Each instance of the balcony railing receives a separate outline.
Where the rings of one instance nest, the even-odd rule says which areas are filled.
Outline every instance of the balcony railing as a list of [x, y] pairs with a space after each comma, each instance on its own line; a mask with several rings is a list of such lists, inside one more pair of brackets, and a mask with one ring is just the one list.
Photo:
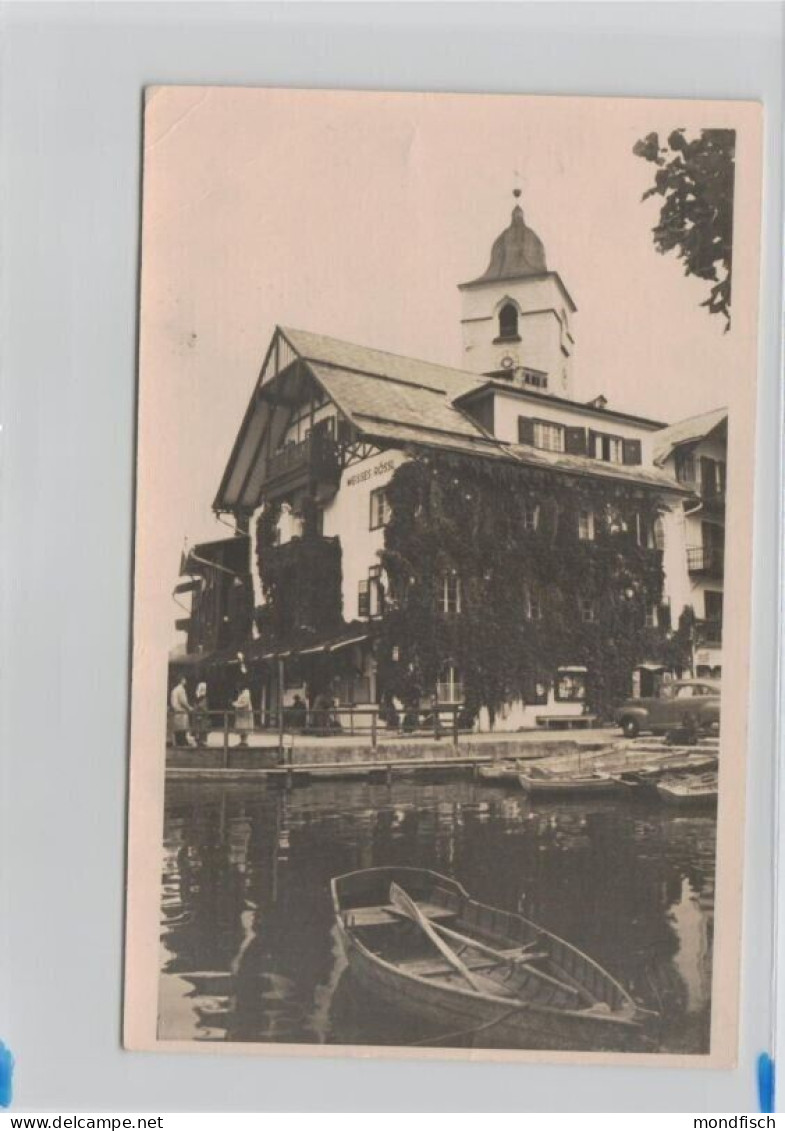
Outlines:
[[698, 546], [698, 547], [687, 547], [687, 565], [690, 573], [703, 574], [713, 576], [722, 576], [724, 568], [724, 550], [719, 548]]
[[290, 443], [267, 459], [263, 486], [267, 492], [278, 487], [287, 490], [301, 481], [314, 480], [337, 487], [340, 471], [336, 445], [329, 435], [314, 432], [304, 440], [298, 443]]

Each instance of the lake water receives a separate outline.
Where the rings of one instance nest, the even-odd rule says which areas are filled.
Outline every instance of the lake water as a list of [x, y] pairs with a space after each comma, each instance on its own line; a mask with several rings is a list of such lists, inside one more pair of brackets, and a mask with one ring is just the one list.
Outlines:
[[659, 1013], [658, 1051], [696, 1053], [708, 1051], [710, 1004], [716, 819], [713, 814], [676, 812], [625, 798], [532, 804], [520, 792], [461, 781], [435, 785], [398, 782], [388, 785], [323, 782], [286, 791], [254, 785], [167, 785], [159, 1030], [161, 1039], [411, 1045], [423, 1040], [438, 1045], [440, 1036], [379, 1008], [354, 990], [334, 931], [328, 881], [338, 873], [384, 864], [420, 865], [456, 877], [474, 897], [492, 906], [519, 911], [588, 953], [620, 981], [640, 1003]]

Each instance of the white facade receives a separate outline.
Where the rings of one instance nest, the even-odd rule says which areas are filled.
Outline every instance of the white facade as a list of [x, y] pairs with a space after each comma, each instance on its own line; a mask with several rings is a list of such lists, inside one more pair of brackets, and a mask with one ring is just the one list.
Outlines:
[[675, 616], [685, 607], [692, 608], [696, 621], [693, 660], [694, 675], [718, 677], [722, 669], [722, 622], [725, 528], [725, 475], [727, 452], [725, 431], [715, 428], [709, 435], [675, 446], [660, 466], [694, 493], [694, 498], [666, 517], [665, 588]]
[[[371, 495], [381, 490], [388, 484], [396, 468], [406, 460], [401, 451], [387, 450], [350, 465], [343, 471], [339, 488], [333, 499], [324, 509], [323, 534], [328, 537], [338, 536], [344, 549], [342, 560], [343, 578], [342, 594], [344, 619], [350, 621], [360, 618], [359, 604], [360, 584], [368, 580], [370, 570], [379, 564], [379, 556], [384, 547], [384, 525], [372, 525]], [[374, 594], [369, 593], [369, 600], [373, 600]]]
[[[570, 322], [572, 304], [558, 276], [554, 272], [545, 275], [471, 285], [462, 290], [462, 312], [461, 321], [463, 341], [462, 366], [472, 372], [485, 373], [526, 368], [547, 374], [546, 391], [569, 397], [571, 390], [571, 368], [574, 343]], [[499, 320], [503, 308], [510, 305], [517, 311], [517, 335], [505, 338]]]

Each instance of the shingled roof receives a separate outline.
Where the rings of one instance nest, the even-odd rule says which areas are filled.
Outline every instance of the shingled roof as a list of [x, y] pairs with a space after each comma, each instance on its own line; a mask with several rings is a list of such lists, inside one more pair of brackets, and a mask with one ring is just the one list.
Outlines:
[[264, 436], [269, 429], [280, 382], [302, 380], [306, 374], [319, 385], [363, 438], [386, 447], [421, 447], [507, 460], [605, 479], [611, 478], [666, 490], [680, 490], [673, 479], [656, 470], [604, 463], [584, 457], [542, 452], [533, 448], [501, 442], [483, 428], [462, 405], [464, 397], [488, 386], [487, 378], [457, 369], [378, 350], [289, 327], [279, 327], [267, 356], [285, 357], [284, 361], [270, 372], [266, 361], [236, 440], [214, 504], [215, 510], [251, 509], [258, 504], [261, 484], [264, 476]]
[[706, 437], [718, 427], [727, 421], [728, 410], [724, 407], [687, 418], [662, 429], [657, 435], [654, 452], [654, 462], [661, 467], [676, 448], [683, 444], [696, 442]]

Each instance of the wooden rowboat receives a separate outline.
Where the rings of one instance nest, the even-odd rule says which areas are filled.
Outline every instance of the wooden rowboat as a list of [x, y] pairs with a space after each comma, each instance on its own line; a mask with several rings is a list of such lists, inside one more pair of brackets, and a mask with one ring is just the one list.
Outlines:
[[684, 807], [709, 807], [716, 806], [718, 799], [718, 779], [716, 774], [705, 774], [690, 778], [682, 778], [666, 779], [657, 783], [657, 792], [662, 801], [670, 805]]
[[439, 1033], [432, 1043], [489, 1044], [508, 1048], [623, 1050], [639, 1049], [647, 1044], [644, 1026], [654, 1015], [640, 1007], [611, 975], [577, 948], [521, 916], [475, 902], [458, 882], [429, 870], [402, 867], [380, 867], [349, 873], [332, 879], [331, 888], [338, 933], [356, 986], [382, 1004], [436, 1027]]
[[691, 757], [682, 757], [676, 760], [667, 760], [646, 765], [634, 770], [625, 770], [612, 774], [613, 779], [626, 789], [647, 798], [659, 798], [657, 786], [662, 779], [676, 780], [699, 771], [707, 772], [717, 768], [717, 755], [700, 756], [696, 755]]
[[532, 796], [542, 796], [565, 797], [617, 793], [621, 788], [618, 782], [608, 773], [597, 771], [579, 771], [556, 772], [534, 767], [519, 774], [518, 779], [522, 788]]
[[477, 768], [478, 777], [483, 781], [491, 783], [517, 783], [521, 768], [521, 764], [516, 761], [502, 761], [486, 764], [480, 764]]

